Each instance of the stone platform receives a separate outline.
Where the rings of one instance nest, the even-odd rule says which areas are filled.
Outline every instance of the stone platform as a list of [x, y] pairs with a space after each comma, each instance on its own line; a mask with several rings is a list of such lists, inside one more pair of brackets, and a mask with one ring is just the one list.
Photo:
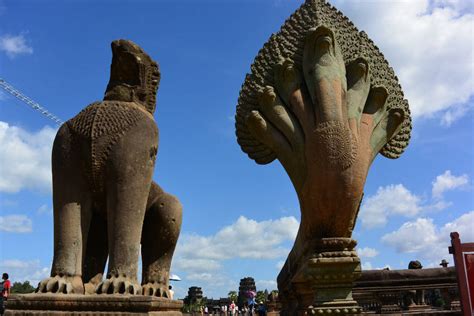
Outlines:
[[53, 294], [26, 294], [24, 295], [13, 295], [7, 300], [5, 316], [61, 316], [65, 315], [84, 316], [103, 315], [114, 316], [182, 316], [181, 309], [183, 305], [183, 301], [155, 297], [136, 295], [75, 295]]

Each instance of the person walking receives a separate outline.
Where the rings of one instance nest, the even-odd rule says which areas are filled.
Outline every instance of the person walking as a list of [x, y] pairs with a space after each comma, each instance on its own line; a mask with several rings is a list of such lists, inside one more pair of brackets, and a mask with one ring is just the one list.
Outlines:
[[7, 273], [3, 273], [2, 278], [2, 282], [0, 282], [0, 315], [3, 316], [5, 311], [5, 304], [4, 304], [10, 294], [11, 286], [11, 284], [9, 280], [9, 276]]
[[229, 306], [230, 315], [233, 316], [235, 316], [236, 308], [236, 306], [233, 300], [232, 300], [230, 305]]
[[262, 301], [260, 301], [259, 304], [257, 312], [259, 316], [266, 316], [267, 314], [266, 306], [264, 305]]

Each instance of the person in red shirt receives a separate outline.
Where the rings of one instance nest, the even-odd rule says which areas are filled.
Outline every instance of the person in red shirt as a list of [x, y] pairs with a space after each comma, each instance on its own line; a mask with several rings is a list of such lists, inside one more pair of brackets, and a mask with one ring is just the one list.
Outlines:
[[7, 299], [10, 294], [11, 284], [9, 280], [9, 276], [7, 273], [3, 273], [2, 278], [2, 280], [4, 281], [0, 282], [0, 289], [1, 293], [0, 298], [0, 315], [4, 316], [3, 315], [5, 310], [4, 303]]

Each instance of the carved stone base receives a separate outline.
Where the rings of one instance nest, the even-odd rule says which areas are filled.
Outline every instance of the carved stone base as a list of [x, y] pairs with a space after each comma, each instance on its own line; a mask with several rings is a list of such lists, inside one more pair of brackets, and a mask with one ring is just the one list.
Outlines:
[[377, 293], [378, 300], [379, 300], [381, 304], [378, 309], [377, 312], [383, 314], [401, 312], [402, 308], [400, 302], [402, 299], [401, 295], [399, 292], [395, 292], [389, 291], [385, 292], [381, 291], [381, 292]]
[[353, 282], [360, 277], [361, 271], [360, 260], [354, 250], [356, 243], [354, 240], [347, 238], [327, 238], [318, 241], [316, 253], [309, 258], [300, 263], [296, 272], [291, 277], [289, 285], [279, 284], [279, 288], [285, 288], [283, 293], [292, 293], [289, 298], [282, 300], [282, 311], [281, 315], [332, 314], [345, 315], [360, 314], [363, 310], [352, 297]]
[[431, 309], [431, 306], [427, 305], [411, 305], [407, 307], [410, 312], [419, 311], [426, 311]]
[[86, 316], [101, 315], [116, 316], [181, 316], [182, 301], [148, 296], [124, 295], [75, 295], [53, 294], [28, 294], [24, 295], [13, 295], [8, 299], [6, 307], [6, 316], [61, 316], [65, 315]]

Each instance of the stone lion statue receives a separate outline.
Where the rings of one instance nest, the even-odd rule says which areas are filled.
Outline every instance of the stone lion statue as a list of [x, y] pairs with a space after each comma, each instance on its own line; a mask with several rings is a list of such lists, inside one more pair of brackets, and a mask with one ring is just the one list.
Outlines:
[[[113, 55], [110, 80], [103, 101], [93, 103], [61, 126], [54, 141], [52, 157], [54, 221], [54, 253], [51, 276], [41, 281], [37, 289], [38, 293], [55, 293], [142, 294], [169, 298], [169, 269], [179, 234], [182, 220], [182, 207], [177, 198], [165, 192], [152, 180], [158, 144], [158, 128], [153, 117], [160, 74], [158, 66], [139, 46], [128, 40], [118, 40], [111, 43]], [[140, 245], [142, 258], [142, 284], [137, 279]], [[105, 281], [102, 276], [108, 258], [108, 270]]]

